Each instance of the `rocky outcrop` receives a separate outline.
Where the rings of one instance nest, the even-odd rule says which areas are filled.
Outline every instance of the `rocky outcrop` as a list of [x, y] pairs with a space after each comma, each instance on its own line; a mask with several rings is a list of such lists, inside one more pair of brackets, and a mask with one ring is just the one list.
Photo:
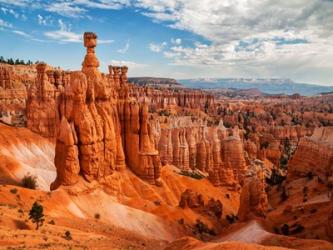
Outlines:
[[56, 93], [55, 98], [46, 94], [47, 98], [55, 100], [52, 104], [54, 109], [59, 112], [59, 118], [55, 117], [57, 127], [55, 164], [57, 168], [57, 178], [50, 188], [54, 189], [61, 185], [72, 185], [76, 183], [81, 175], [89, 182], [95, 180], [104, 182], [114, 171], [118, 171], [127, 166], [138, 176], [152, 184], [159, 184], [160, 166], [160, 160], [158, 152], [154, 147], [149, 133], [148, 116], [148, 106], [146, 102], [140, 103], [128, 96], [127, 75], [127, 67], [122, 67], [120, 72], [118, 67], [109, 67], [110, 75], [101, 74], [98, 69], [99, 62], [95, 54], [96, 40], [97, 36], [93, 33], [84, 33], [84, 45], [88, 49], [82, 65], [82, 71], [69, 72], [69, 81], [65, 82], [63, 91], [54, 91], [53, 85], [46, 81], [42, 70], [43, 66], [39, 66], [39, 77], [43, 79], [38, 81], [43, 83], [41, 87], [42, 92], [41, 97], [45, 97], [45, 89], [52, 89], [48, 93]]
[[27, 72], [22, 71], [20, 66], [14, 66], [10, 65], [0, 64], [0, 121], [8, 125], [19, 127], [26, 126], [26, 107], [27, 89], [33, 81], [33, 76]]
[[223, 205], [220, 200], [215, 200], [214, 198], [210, 198], [205, 205], [205, 202], [202, 195], [198, 193], [197, 193], [190, 189], [186, 189], [181, 195], [179, 205], [179, 207], [185, 209], [185, 208], [189, 208], [199, 213], [213, 217], [220, 218], [221, 218], [223, 211]]
[[223, 141], [223, 158], [227, 169], [232, 169], [238, 182], [242, 184], [244, 181], [247, 169], [247, 166], [244, 155], [244, 150], [242, 142], [237, 133], [237, 132], [233, 135], [228, 137], [224, 140]]
[[78, 181], [80, 169], [79, 154], [78, 140], [76, 132], [75, 133], [74, 123], [69, 123], [67, 119], [63, 117], [60, 124], [59, 133], [57, 140], [55, 151], [55, 166], [57, 166], [57, 177], [56, 181], [51, 184], [51, 190], [57, 188], [60, 184], [65, 185], [73, 185]]
[[30, 87], [28, 92], [27, 109], [27, 127], [34, 132], [51, 139], [55, 138], [56, 132], [56, 127], [59, 122], [59, 116], [57, 108], [58, 98], [63, 88], [58, 89], [55, 85], [51, 83], [50, 78], [51, 74], [47, 70], [48, 66], [43, 63], [36, 65], [37, 71], [37, 77], [34, 83]]
[[327, 235], [329, 238], [329, 239], [333, 240], [333, 199], [331, 199], [330, 206], [331, 209], [330, 210], [327, 218], [326, 231]]
[[209, 113], [215, 113], [215, 100], [214, 95], [210, 94], [210, 93], [198, 90], [182, 89], [181, 91], [177, 89], [172, 89], [145, 87], [139, 87], [135, 85], [131, 85], [130, 95], [137, 98], [146, 97], [150, 99], [149, 110], [156, 111], [160, 109], [165, 109], [169, 107], [176, 106], [183, 108], [194, 109], [200, 110]]
[[268, 209], [268, 202], [267, 195], [265, 191], [265, 178], [264, 173], [262, 169], [258, 169], [256, 174], [246, 180], [241, 192], [240, 200], [240, 204], [238, 213], [238, 217], [240, 221], [245, 221], [250, 219], [251, 215], [261, 217], [265, 217]]
[[160, 173], [160, 161], [159, 152], [155, 148], [150, 138], [149, 132], [148, 117], [148, 107], [147, 103], [143, 103], [141, 107], [138, 103], [134, 102], [126, 102], [124, 106], [124, 117], [123, 121], [125, 125], [124, 134], [124, 144], [126, 159], [128, 164], [132, 171], [142, 178], [152, 183], [160, 184], [158, 180]]
[[179, 203], [179, 207], [184, 208], [194, 208], [203, 207], [204, 205], [203, 195], [197, 193], [190, 189], [186, 189], [181, 195]]
[[310, 173], [313, 175], [317, 175], [323, 178], [327, 177], [332, 175], [333, 171], [333, 127], [323, 127], [319, 128], [316, 128], [312, 136], [308, 137], [303, 137], [300, 141], [296, 151], [288, 163], [288, 179], [292, 179], [300, 177], [305, 177]]
[[[169, 164], [174, 165], [180, 169], [184, 170], [193, 169], [198, 169], [203, 172], [209, 173], [209, 180], [216, 186], [226, 186], [233, 190], [237, 189], [239, 183], [242, 183], [247, 170], [247, 164], [245, 160], [245, 154], [243, 145], [239, 135], [239, 130], [236, 128], [229, 131], [224, 127], [222, 121], [217, 125], [209, 126], [201, 119], [194, 120], [190, 117], [169, 117], [164, 120], [163, 116], [160, 120], [160, 127], [159, 136], [157, 136], [157, 146], [161, 156], [161, 161], [163, 165]], [[235, 134], [227, 137], [228, 133]]]

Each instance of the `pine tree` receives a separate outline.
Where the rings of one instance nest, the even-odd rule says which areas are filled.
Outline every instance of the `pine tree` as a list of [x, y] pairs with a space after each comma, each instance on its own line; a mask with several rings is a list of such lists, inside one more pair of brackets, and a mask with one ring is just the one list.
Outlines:
[[36, 201], [33, 205], [30, 211], [29, 212], [29, 219], [33, 221], [32, 222], [36, 224], [36, 229], [38, 230], [41, 225], [42, 227], [42, 225], [44, 221], [43, 206]]
[[11, 65], [14, 65], [14, 60], [11, 58], [7, 60], [7, 63]]

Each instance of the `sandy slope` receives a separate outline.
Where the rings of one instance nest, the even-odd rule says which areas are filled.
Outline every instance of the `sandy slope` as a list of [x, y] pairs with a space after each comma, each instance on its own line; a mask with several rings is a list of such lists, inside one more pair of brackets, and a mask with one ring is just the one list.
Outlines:
[[[54, 150], [53, 143], [23, 128], [16, 128], [0, 125], [0, 156], [2, 160], [0, 175], [0, 183], [8, 185], [0, 185], [1, 230], [2, 234], [0, 245], [7, 246], [19, 244], [37, 246], [44, 241], [32, 240], [27, 236], [36, 237], [41, 233], [33, 232], [31, 223], [27, 221], [29, 209], [35, 200], [40, 200], [44, 207], [47, 221], [54, 220], [56, 225], [45, 224], [45, 228], [50, 229], [50, 234], [59, 234], [60, 239], [54, 237], [54, 242], [61, 241], [65, 228], [80, 235], [87, 233], [92, 235], [99, 234], [100, 230], [95, 225], [103, 224], [107, 228], [113, 228], [114, 232], [124, 232], [132, 242], [132, 236], [136, 239], [160, 242], [171, 241], [184, 235], [183, 228], [178, 224], [178, 220], [182, 218], [191, 225], [200, 216], [189, 209], [185, 210], [178, 207], [179, 197], [188, 187], [203, 194], [206, 200], [212, 197], [226, 199], [223, 190], [215, 188], [208, 180], [197, 180], [177, 174], [175, 168], [171, 166], [162, 169], [162, 179], [163, 187], [157, 187], [144, 182], [128, 170], [116, 172], [101, 183], [94, 182], [88, 183], [82, 180], [74, 187], [62, 187], [55, 191], [47, 192], [49, 185], [55, 177], [55, 169], [53, 164]], [[7, 184], [17, 184], [26, 173], [38, 176], [39, 191], [26, 189]], [[237, 211], [238, 200], [229, 199], [224, 202], [226, 211]], [[24, 240], [18, 241], [10, 235], [21, 235]], [[88, 245], [87, 237], [76, 236]], [[97, 213], [100, 217], [97, 222], [94, 217]], [[74, 244], [65, 240], [65, 244]]]
[[264, 241], [264, 239], [265, 239], [272, 235], [272, 234], [266, 231], [257, 221], [253, 220], [254, 221], [250, 221], [247, 223], [242, 227], [236, 231], [231, 233], [224, 236], [219, 239], [219, 242], [224, 241], [235, 241], [251, 243], [260, 243]]
[[255, 250], [278, 250], [291, 249], [289, 248], [278, 247], [270, 246], [262, 246], [257, 244], [245, 243], [230, 241], [218, 243], [204, 243], [193, 238], [189, 237], [185, 237], [173, 242], [166, 247], [165, 250], [180, 250], [178, 249], [187, 250]]
[[37, 180], [38, 188], [44, 190], [49, 190], [50, 183], [54, 180], [56, 176], [55, 167], [53, 162], [54, 156], [54, 144], [48, 140], [36, 134], [25, 128], [15, 128], [0, 124], [0, 183], [18, 183], [27, 173], [38, 177]]

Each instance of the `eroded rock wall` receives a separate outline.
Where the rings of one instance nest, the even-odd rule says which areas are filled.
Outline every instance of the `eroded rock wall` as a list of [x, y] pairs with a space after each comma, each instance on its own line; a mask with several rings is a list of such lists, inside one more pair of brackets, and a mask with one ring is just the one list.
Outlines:
[[316, 175], [325, 178], [333, 174], [333, 127], [323, 127], [319, 128], [316, 128], [312, 136], [303, 137], [300, 141], [296, 151], [288, 163], [288, 179], [291, 179], [308, 176], [311, 172], [311, 175]]
[[[0, 64], [0, 121], [8, 125], [20, 127], [26, 126], [26, 108], [27, 90], [34, 79], [34, 75], [28, 74], [32, 72], [26, 72], [20, 71], [20, 66], [15, 66], [3, 64]], [[32, 67], [31, 71], [34, 72]]]
[[238, 184], [242, 183], [247, 171], [247, 164], [245, 160], [245, 156], [244, 147], [237, 128], [227, 130], [223, 125], [222, 121], [216, 126], [209, 126], [202, 120], [194, 120], [190, 117], [170, 117], [160, 119], [160, 132], [156, 139], [156, 144], [160, 153], [162, 165], [170, 164], [175, 166], [182, 170], [198, 169], [209, 174], [210, 181], [216, 186], [228, 186], [233, 189], [237, 188]]

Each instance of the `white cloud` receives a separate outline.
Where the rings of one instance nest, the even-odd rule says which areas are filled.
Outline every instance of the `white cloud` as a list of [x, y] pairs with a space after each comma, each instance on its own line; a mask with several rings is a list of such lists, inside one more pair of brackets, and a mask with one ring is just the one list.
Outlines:
[[[224, 75], [229, 72], [235, 75], [243, 75], [247, 74], [257, 76], [264, 74], [277, 76], [296, 75], [300, 80], [304, 71], [312, 71], [314, 78], [321, 78], [320, 72], [324, 71], [329, 72], [333, 78], [333, 5], [333, 1], [307, 0], [305, 5], [303, 0], [284, 1], [268, 0], [264, 1], [250, 0], [225, 0], [221, 1], [207, 0], [171, 0], [167, 1], [153, 0], [137, 0], [135, 5], [143, 9], [145, 15], [172, 28], [191, 32], [203, 38], [201, 43], [196, 42], [182, 47], [181, 43], [177, 44], [175, 40], [171, 41], [172, 47], [164, 49], [164, 54], [173, 64], [193, 67], [200, 67], [201, 72], [219, 72]], [[157, 52], [162, 50], [157, 46], [152, 46], [151, 50]], [[298, 76], [293, 72], [299, 72]]]
[[153, 52], [158, 53], [162, 51], [167, 45], [167, 43], [165, 42], [163, 42], [159, 44], [155, 43], [150, 43], [149, 45], [149, 49]]
[[118, 53], [122, 53], [123, 54], [127, 52], [130, 46], [130, 43], [129, 38], [126, 42], [125, 46], [122, 48], [117, 50]]
[[143, 68], [148, 66], [145, 64], [143, 64], [131, 61], [119, 60], [111, 60], [109, 64], [109, 65], [118, 66], [128, 66], [130, 68]]
[[53, 18], [50, 16], [43, 16], [39, 14], [37, 16], [37, 20], [39, 25], [45, 25], [43, 26], [51, 25], [53, 22]]
[[11, 30], [11, 32], [15, 34], [28, 39], [32, 41], [41, 42], [47, 42], [46, 40], [35, 38], [37, 37], [34, 37], [31, 35], [23, 31], [19, 30]]
[[28, 18], [23, 14], [21, 14], [14, 10], [9, 8], [3, 7], [0, 8], [0, 9], [3, 14], [7, 15], [11, 15], [15, 18], [18, 19], [26, 20]]
[[[221, 1], [211, 0], [73, 0], [42, 1], [13, 0], [0, 0], [2, 7], [8, 9], [12, 6], [35, 8], [57, 13], [64, 16], [78, 18], [88, 18], [90, 9], [119, 9], [129, 6], [156, 22], [162, 23], [174, 29], [183, 30], [194, 34], [192, 39], [202, 42], [182, 43], [181, 38], [172, 38], [169, 43], [170, 47], [163, 43], [149, 43], [149, 49], [154, 52], [163, 52], [163, 55], [169, 59], [171, 64], [183, 65], [191, 67], [200, 67], [203, 72], [219, 72], [223, 74], [231, 73], [237, 75], [250, 74], [258, 76], [264, 74], [277, 76], [298, 73], [300, 77], [304, 70], [313, 72], [314, 78], [323, 75], [317, 72], [332, 72], [324, 74], [333, 78], [332, 68], [333, 56], [332, 48], [333, 34], [333, 1], [327, 0], [299, 0], [286, 1], [278, 0], [225, 0]], [[81, 35], [75, 33], [69, 29], [60, 29], [56, 31], [51, 31], [46, 34], [49, 38], [61, 41], [82, 41]], [[5, 21], [0, 18], [0, 27], [5, 27]], [[106, 44], [113, 41], [106, 40]]]
[[3, 7], [1, 7], [1, 11], [5, 14], [7, 14], [8, 10], [7, 8]]
[[31, 1], [27, 0], [0, 0], [0, 4], [1, 3], [8, 5], [11, 5], [23, 7], [27, 6]]
[[0, 27], [5, 28], [12, 28], [13, 27], [12, 24], [11, 24], [0, 18]]
[[22, 31], [18, 30], [13, 30], [12, 32], [18, 35], [22, 36], [26, 38], [32, 38], [31, 35], [28, 34]]
[[56, 13], [63, 16], [70, 17], [75, 17], [73, 18], [82, 17], [87, 12], [86, 10], [70, 2], [54, 2], [47, 6], [46, 9], [47, 11]]
[[71, 31], [71, 25], [66, 25], [61, 19], [58, 20], [59, 30], [45, 32], [44, 35], [49, 38], [55, 40], [56, 40], [59, 42], [81, 42], [82, 40], [82, 34], [78, 34]]
[[13, 9], [9, 9], [9, 13], [15, 17], [17, 20], [20, 16], [20, 14], [19, 14], [15, 11]]
[[129, 0], [94, 0], [96, 1], [90, 0], [79, 0], [65, 1], [61, 0], [61, 1], [54, 2], [50, 4], [46, 4], [45, 7], [47, 11], [56, 13], [60, 15], [68, 17], [77, 18], [89, 17], [87, 13], [89, 9], [100, 9], [113, 10], [117, 10], [130, 5]]
[[76, 4], [84, 6], [89, 8], [108, 9], [120, 9], [124, 7], [124, 6], [128, 6], [130, 5], [129, 0], [99, 0], [95, 1], [89, 0], [74, 0], [74, 4]]
[[47, 32], [44, 33], [46, 37], [56, 40], [60, 42], [81, 42], [82, 40], [81, 35], [76, 33], [64, 30], [59, 30], [55, 31], [51, 31]]
[[171, 38], [171, 43], [176, 45], [180, 45], [182, 42], [183, 41], [179, 38], [173, 39], [175, 38]]
[[99, 39], [97, 40], [98, 44], [110, 44], [114, 42], [115, 41], [110, 39], [108, 40]]
[[[68, 42], [79, 43], [83, 42], [83, 33], [76, 33], [72, 31], [72, 27], [71, 24], [67, 24], [61, 19], [59, 19], [58, 22], [59, 29], [58, 30], [50, 31], [45, 32], [44, 35], [48, 38], [54, 40], [61, 43]], [[99, 39], [97, 40], [99, 44], [109, 44], [113, 42], [113, 40], [107, 40]]]

